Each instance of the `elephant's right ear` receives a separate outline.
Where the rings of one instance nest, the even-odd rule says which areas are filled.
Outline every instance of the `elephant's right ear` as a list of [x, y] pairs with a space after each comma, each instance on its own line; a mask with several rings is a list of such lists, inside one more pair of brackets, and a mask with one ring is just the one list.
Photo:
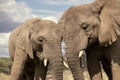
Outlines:
[[91, 11], [95, 14], [100, 14], [105, 2], [104, 1], [106, 0], [95, 0], [91, 5]]
[[98, 38], [101, 45], [106, 45], [104, 46], [110, 45], [117, 40], [117, 39], [120, 34], [120, 11], [118, 10], [114, 10], [106, 8], [104, 9], [103, 10], [100, 17], [101, 21], [100, 28], [99, 26], [98, 33]]
[[117, 39], [120, 34], [120, 8], [115, 6], [117, 5], [118, 4], [120, 3], [117, 3], [114, 7], [114, 5], [107, 6], [109, 5], [106, 0], [95, 0], [92, 4], [92, 5], [91, 9], [94, 14], [97, 14], [100, 21], [100, 25], [98, 29], [98, 38], [100, 45], [101, 45], [105, 46], [110, 45], [117, 40]]
[[23, 26], [24, 27], [20, 34], [19, 33], [18, 40], [18, 44], [17, 44], [20, 49], [24, 50], [25, 54], [27, 53], [32, 60], [34, 58], [33, 51], [32, 44], [30, 40], [30, 35], [31, 35], [30, 31], [28, 27], [25, 26], [27, 25]]

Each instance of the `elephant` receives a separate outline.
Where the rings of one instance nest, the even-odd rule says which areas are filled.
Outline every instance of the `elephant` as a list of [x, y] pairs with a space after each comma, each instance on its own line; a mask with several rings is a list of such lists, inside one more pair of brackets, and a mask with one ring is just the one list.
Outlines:
[[9, 52], [11, 57], [13, 61], [11, 72], [11, 75], [9, 80], [63, 80], [63, 62], [61, 48], [61, 36], [57, 24], [52, 21], [48, 20], [45, 20], [37, 18], [34, 18], [26, 20], [23, 24], [12, 31], [9, 38]]
[[83, 72], [82, 74], [83, 69], [80, 66], [80, 59], [81, 55], [86, 53], [88, 71], [92, 80], [102, 80], [101, 71], [101, 63], [103, 67], [103, 68], [109, 79], [110, 80], [120, 80], [120, 75], [119, 77], [120, 71], [120, 27], [120, 8], [119, 3], [120, 5], [120, 0], [95, 0], [95, 1], [91, 3], [74, 6], [71, 7], [64, 12], [62, 16], [58, 22], [58, 24], [61, 30], [62, 34], [66, 47], [65, 49], [66, 53], [67, 60], [70, 68], [72, 72], [73, 76], [75, 80], [83, 80]]

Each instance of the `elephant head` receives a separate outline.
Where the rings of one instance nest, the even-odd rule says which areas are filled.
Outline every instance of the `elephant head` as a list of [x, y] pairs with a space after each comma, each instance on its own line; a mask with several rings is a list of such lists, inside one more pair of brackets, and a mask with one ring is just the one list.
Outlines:
[[[40, 60], [42, 59], [44, 63], [44, 65], [48, 67], [48, 74], [52, 74], [52, 77], [56, 80], [62, 80], [62, 61], [61, 44], [61, 37], [57, 26], [58, 25], [53, 22], [48, 20], [37, 19], [35, 18], [36, 19], [31, 19], [26, 21], [23, 25], [17, 28], [11, 33], [9, 43], [9, 48], [11, 56], [14, 57], [14, 60], [12, 68], [11, 77], [10, 79], [13, 80], [13, 79], [15, 80], [17, 79], [16, 76], [19, 77], [19, 76], [22, 72], [23, 68], [25, 64], [25, 62], [28, 58], [32, 59], [36, 59], [36, 58]], [[15, 49], [12, 49], [13, 48]]]
[[58, 23], [62, 31], [63, 32], [64, 32], [63, 36], [66, 46], [66, 54], [68, 61], [69, 64], [72, 71], [73, 75], [76, 80], [80, 79], [81, 78], [75, 75], [80, 75], [81, 71], [79, 63], [80, 62], [78, 56], [80, 52], [80, 56], [81, 55], [81, 51], [84, 52], [83, 50], [85, 50], [88, 46], [97, 41], [98, 41], [101, 46], [105, 46], [110, 45], [117, 40], [117, 39], [120, 34], [120, 10], [119, 3], [120, 5], [120, 0], [97, 0], [92, 3], [82, 5], [74, 6], [65, 11], [65, 12], [62, 17], [59, 21], [59, 23]]

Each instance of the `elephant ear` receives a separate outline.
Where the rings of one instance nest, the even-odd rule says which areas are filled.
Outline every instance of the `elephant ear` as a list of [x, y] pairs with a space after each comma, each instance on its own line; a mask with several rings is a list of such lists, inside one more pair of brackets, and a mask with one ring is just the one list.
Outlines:
[[104, 6], [105, 0], [95, 0], [91, 5], [91, 10], [93, 13], [94, 14], [100, 14], [102, 9]]
[[[117, 39], [120, 34], [120, 10], [119, 6], [117, 6], [115, 5], [120, 3], [117, 3], [114, 5], [109, 4], [106, 0], [96, 0], [92, 3], [91, 8], [91, 12], [92, 10], [93, 14], [97, 15], [97, 16], [100, 21], [100, 25], [98, 29], [98, 37], [99, 43], [102, 45], [106, 45], [104, 46], [109, 45], [110, 45], [117, 40]], [[118, 2], [120, 2], [119, 0]]]
[[117, 39], [120, 34], [120, 9], [115, 8], [115, 9], [109, 6], [110, 7], [104, 7], [104, 8], [101, 13], [100, 18], [101, 22], [100, 26], [98, 30], [98, 37], [100, 44], [105, 46], [110, 45], [117, 40]]
[[22, 30], [19, 35], [18, 38], [17, 44], [19, 49], [23, 50], [25, 53], [26, 55], [27, 53], [32, 60], [34, 58], [33, 53], [32, 43], [31, 43], [30, 39], [30, 35], [31, 35], [30, 31], [28, 27], [29, 26], [25, 24], [22, 26]]
[[25, 22], [21, 27], [22, 30], [21, 31], [18, 37], [17, 45], [19, 49], [21, 49], [26, 53], [28, 54], [31, 59], [33, 59], [34, 58], [32, 45], [30, 37], [31, 37], [32, 29], [33, 26], [32, 26], [34, 23], [35, 22], [41, 19], [35, 18], [31, 19], [29, 19], [25, 21]]
[[[31, 59], [35, 58], [34, 57], [33, 53], [33, 49], [30, 37], [31, 37], [31, 35], [33, 32], [32, 28], [36, 27], [35, 26], [35, 22], [42, 20], [38, 18], [34, 18], [26, 20], [24, 26], [25, 24], [25, 27], [22, 33], [21, 32], [22, 37], [20, 38], [23, 38], [23, 43], [25, 44], [23, 44], [27, 54], [28, 54]], [[22, 44], [22, 43], [21, 42], [21, 44]]]

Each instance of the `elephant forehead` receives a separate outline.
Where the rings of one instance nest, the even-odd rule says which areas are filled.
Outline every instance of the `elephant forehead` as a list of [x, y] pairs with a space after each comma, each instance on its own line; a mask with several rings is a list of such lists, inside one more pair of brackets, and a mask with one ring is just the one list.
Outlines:
[[55, 27], [57, 25], [51, 21], [47, 20], [38, 20], [40, 21], [36, 21], [33, 23], [29, 24], [30, 29], [34, 30], [32, 31], [37, 31], [44, 30], [49, 28], [49, 30]]
[[40, 36], [47, 36], [49, 34], [50, 36], [51, 33], [49, 29], [41, 29], [39, 33]]
[[91, 15], [92, 13], [90, 9], [91, 5], [89, 4], [86, 5], [85, 3], [84, 5], [74, 6], [70, 8], [66, 11], [67, 17], [69, 15], [73, 15], [71, 16], [75, 15], [76, 16], [80, 14], [83, 14], [87, 16]]
[[55, 31], [48, 28], [49, 29], [41, 29], [40, 33], [39, 31], [39, 36], [44, 36], [42, 37], [50, 39], [53, 38], [54, 39], [58, 37]]

